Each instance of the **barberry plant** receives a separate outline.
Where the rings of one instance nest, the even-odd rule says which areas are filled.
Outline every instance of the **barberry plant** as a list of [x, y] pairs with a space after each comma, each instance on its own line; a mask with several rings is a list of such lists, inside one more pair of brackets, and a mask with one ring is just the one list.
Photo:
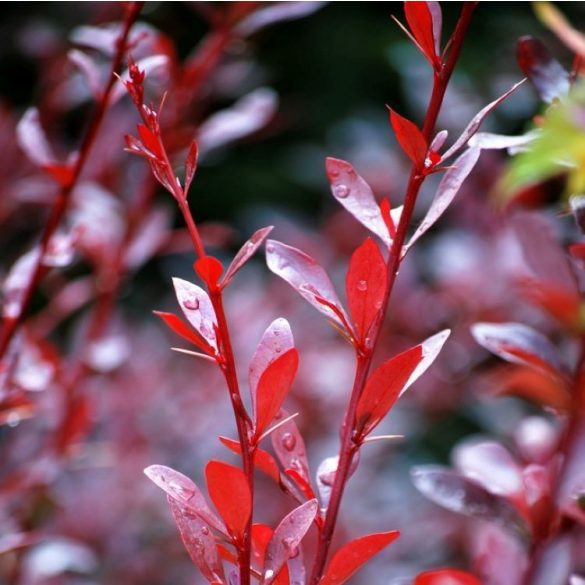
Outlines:
[[[476, 3], [465, 1], [453, 32], [443, 45], [441, 8], [437, 2], [405, 2], [406, 25], [399, 24], [428, 62], [433, 76], [432, 92], [421, 128], [389, 107], [390, 125], [403, 152], [412, 164], [402, 205], [393, 208], [387, 198], [378, 203], [371, 188], [348, 161], [328, 157], [326, 171], [334, 198], [372, 233], [351, 255], [346, 277], [346, 309], [324, 267], [304, 252], [268, 237], [271, 227], [259, 229], [244, 245], [226, 270], [216, 257], [207, 254], [187, 200], [197, 165], [197, 141], [193, 141], [187, 152], [184, 177], [177, 177], [166, 150], [161, 130], [162, 110], [144, 102], [144, 72], [131, 61], [126, 86], [142, 120], [137, 137], [127, 136], [127, 150], [147, 160], [154, 176], [174, 199], [187, 225], [197, 259], [192, 266], [205, 288], [181, 279], [174, 279], [175, 294], [187, 323], [172, 313], [157, 313], [166, 324], [196, 349], [183, 352], [216, 363], [225, 378], [239, 439], [220, 438], [225, 446], [241, 456], [242, 468], [214, 459], [205, 468], [207, 491], [213, 510], [202, 490], [190, 479], [169, 467], [153, 464], [144, 473], [166, 493], [175, 522], [191, 558], [208, 582], [249, 585], [254, 578], [261, 583], [340, 585], [348, 580], [363, 564], [398, 538], [398, 531], [374, 533], [351, 540], [331, 555], [331, 546], [345, 487], [358, 465], [360, 450], [369, 442], [393, 437], [372, 434], [400, 397], [433, 364], [450, 333], [446, 329], [371, 369], [398, 272], [412, 246], [434, 225], [449, 206], [480, 157], [482, 141], [472, 141], [485, 117], [518, 86], [482, 109], [448, 149], [446, 131], [434, 132], [445, 94], [461, 51]], [[356, 362], [354, 379], [341, 425], [339, 452], [320, 463], [314, 490], [304, 443], [294, 419], [282, 406], [295, 380], [299, 359], [289, 322], [279, 317], [266, 330], [249, 365], [249, 401], [243, 396], [222, 295], [235, 275], [266, 240], [267, 266], [324, 316], [354, 349]], [[299, 503], [275, 528], [254, 522], [255, 468], [269, 476], [280, 489]], [[410, 235], [413, 213], [422, 185], [430, 174], [443, 174], [426, 215]], [[474, 576], [457, 570], [443, 569], [420, 574], [415, 581], [417, 585], [443, 583], [480, 583]], [[313, 526], [317, 534], [313, 551], [304, 550], [303, 541]], [[270, 437], [275, 457], [262, 444]], [[224, 561], [232, 568], [225, 574]]]

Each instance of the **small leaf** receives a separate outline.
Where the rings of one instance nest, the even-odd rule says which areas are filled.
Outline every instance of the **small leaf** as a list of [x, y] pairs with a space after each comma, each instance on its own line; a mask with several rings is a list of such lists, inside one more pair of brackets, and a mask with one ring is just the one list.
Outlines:
[[424, 572], [418, 575], [414, 581], [414, 585], [482, 585], [479, 579], [469, 573], [454, 569], [441, 569]]
[[416, 466], [411, 472], [412, 480], [415, 486], [422, 494], [435, 503], [451, 511], [468, 516], [477, 518], [498, 524], [522, 540], [527, 539], [529, 532], [528, 527], [516, 508], [504, 497], [491, 493], [475, 482], [449, 469], [435, 465]]
[[428, 148], [427, 142], [419, 128], [411, 121], [403, 117], [390, 108], [390, 121], [399, 145], [415, 166], [421, 168], [423, 167]]
[[225, 522], [229, 532], [235, 540], [242, 542], [250, 518], [252, 501], [249, 486], [244, 472], [238, 468], [220, 461], [212, 460], [207, 465], [205, 471], [209, 495], [219, 513]]
[[538, 39], [528, 36], [524, 36], [519, 39], [517, 46], [517, 60], [522, 71], [533, 85], [541, 99], [546, 103], [550, 103], [567, 95], [570, 87], [569, 75], [557, 60], [553, 58], [544, 43]]
[[100, 97], [102, 92], [100, 79], [100, 73], [95, 61], [85, 53], [77, 49], [72, 49], [67, 54], [68, 59], [77, 67], [84, 77], [94, 99], [98, 100]]
[[358, 569], [370, 559], [381, 551], [399, 537], [400, 533], [396, 530], [391, 532], [371, 534], [357, 538], [345, 544], [336, 552], [328, 566], [324, 576], [318, 585], [341, 585], [347, 581]]
[[468, 143], [470, 139], [479, 129], [484, 120], [491, 112], [494, 109], [521, 86], [525, 80], [522, 80], [515, 84], [506, 92], [501, 96], [487, 105], [474, 116], [457, 140], [455, 142], [442, 157], [444, 161], [449, 158], [457, 152]]
[[441, 7], [440, 2], [436, 1], [427, 1], [426, 3], [431, 14], [432, 21], [433, 25], [433, 38], [435, 42], [435, 52], [437, 56], [441, 54], [441, 46], [442, 24], [442, 11]]
[[283, 519], [275, 529], [266, 549], [264, 569], [264, 584], [268, 585], [273, 582], [290, 557], [295, 556], [302, 540], [314, 521], [318, 510], [317, 500], [313, 499], [296, 508]]
[[382, 309], [387, 287], [387, 270], [385, 261], [378, 247], [369, 237], [360, 247], [356, 249], [351, 258], [346, 280], [346, 287], [349, 309], [359, 341], [364, 342], [372, 325]]
[[272, 421], [280, 409], [295, 377], [298, 366], [298, 351], [293, 348], [287, 351], [270, 363], [260, 377], [257, 388], [255, 410], [255, 437], [258, 438]]
[[425, 216], [406, 246], [408, 249], [427, 231], [435, 224], [452, 202], [459, 191], [463, 183], [473, 169], [479, 158], [480, 152], [479, 148], [469, 148], [456, 160], [443, 177], [438, 187], [433, 200]]
[[382, 215], [371, 188], [362, 177], [358, 175], [351, 164], [343, 160], [327, 157], [326, 162], [326, 171], [333, 195], [341, 205], [369, 230], [380, 238], [388, 248], [391, 243], [391, 239], [384, 223]]
[[39, 112], [35, 107], [27, 109], [18, 123], [16, 130], [16, 137], [19, 145], [30, 160], [41, 168], [56, 162], [56, 157], [47, 140], [46, 135], [41, 125]]
[[563, 366], [557, 350], [545, 336], [528, 326], [518, 323], [476, 323], [471, 329], [473, 336], [480, 345], [501, 358], [509, 362], [529, 366], [556, 375], [563, 371]]
[[216, 336], [216, 329], [217, 323], [215, 313], [210, 299], [206, 292], [201, 288], [187, 281], [177, 278], [173, 278], [173, 283], [178, 302], [185, 316], [194, 328], [209, 345], [217, 352], [218, 348]]
[[[268, 240], [266, 247], [267, 264], [270, 270], [287, 282], [294, 288], [314, 307], [336, 323], [341, 329], [346, 329], [347, 317], [331, 282], [325, 270], [311, 257], [297, 249], [273, 240]], [[320, 297], [332, 305], [336, 309], [319, 302]]]
[[183, 506], [191, 510], [202, 518], [205, 522], [219, 531], [225, 534], [225, 527], [223, 523], [211, 509], [207, 503], [202, 493], [196, 484], [182, 473], [168, 467], [160, 465], [151, 465], [144, 470], [145, 475], [160, 488]]
[[405, 1], [404, 6], [405, 16], [411, 31], [422, 52], [431, 64], [435, 65], [437, 61], [436, 46], [434, 36], [432, 15], [426, 2]]
[[[254, 450], [254, 466], [278, 483], [280, 482], [280, 471], [278, 465], [272, 455], [259, 447]], [[241, 455], [242, 451], [239, 441], [220, 436], [218, 440], [235, 454]]]
[[216, 289], [219, 280], [223, 271], [223, 265], [217, 258], [208, 255], [199, 259], [193, 264], [196, 272], [209, 288], [211, 290]]
[[171, 313], [156, 311], [152, 312], [162, 319], [169, 329], [191, 343], [192, 343], [208, 354], [214, 355], [215, 351], [214, 348], [210, 345], [194, 331], [189, 327], [177, 316]]
[[280, 318], [272, 322], [264, 333], [256, 350], [250, 362], [249, 369], [249, 385], [252, 401], [253, 408], [255, 408], [256, 397], [258, 382], [268, 365], [285, 352], [294, 347], [294, 340], [290, 326], [286, 319]]
[[185, 547], [193, 562], [208, 581], [213, 582], [225, 583], [225, 577], [217, 549], [216, 542], [209, 526], [198, 516], [169, 496], [166, 497], [168, 501], [176, 524]]
[[198, 158], [198, 145], [196, 140], [193, 140], [189, 148], [185, 163], [185, 173], [183, 193], [186, 198], [189, 190], [197, 168]]
[[237, 271], [241, 269], [244, 265], [253, 255], [258, 249], [272, 230], [274, 226], [269, 226], [257, 230], [245, 244], [239, 250], [229, 266], [222, 281], [221, 286], [223, 289], [229, 283]]

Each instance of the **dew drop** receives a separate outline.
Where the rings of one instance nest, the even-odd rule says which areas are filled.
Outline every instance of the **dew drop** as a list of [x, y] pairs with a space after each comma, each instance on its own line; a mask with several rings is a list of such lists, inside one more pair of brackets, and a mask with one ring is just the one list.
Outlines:
[[341, 198], [341, 199], [345, 198], [349, 195], [351, 190], [350, 189], [347, 185], [343, 184], [339, 184], [334, 187], [334, 194], [337, 198]]
[[296, 438], [292, 433], [288, 432], [287, 432], [283, 434], [281, 442], [284, 449], [288, 451], [293, 451], [296, 445]]
[[291, 537], [287, 537], [281, 540], [282, 544], [288, 553], [289, 554], [289, 558], [293, 558], [297, 556], [299, 552], [298, 549], [295, 545], [295, 539]]
[[357, 284], [357, 289], [362, 292], [363, 292], [367, 291], [368, 285], [366, 280], [359, 280]]
[[210, 532], [208, 527], [207, 526], [203, 526], [201, 529], [201, 533], [204, 535], [209, 535]]
[[274, 245], [272, 244], [267, 244], [266, 247], [266, 251], [269, 253], [274, 253], [275, 251]]
[[271, 579], [274, 575], [274, 571], [269, 569], [269, 570], [266, 571], [264, 577], [265, 580]]
[[198, 299], [188, 299], [183, 302], [183, 305], [186, 309], [191, 310], [198, 310], [200, 305], [200, 303]]

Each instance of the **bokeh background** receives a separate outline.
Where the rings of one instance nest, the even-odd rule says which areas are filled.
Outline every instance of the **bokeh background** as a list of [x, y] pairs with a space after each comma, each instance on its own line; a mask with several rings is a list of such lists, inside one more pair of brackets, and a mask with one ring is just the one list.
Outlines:
[[[174, 275], [193, 280], [192, 256], [170, 197], [157, 189], [151, 204], [160, 220], [144, 238], [160, 242], [128, 270], [102, 336], [88, 350], [84, 341], [99, 287], [93, 280], [108, 264], [108, 254], [82, 250], [71, 265], [51, 276], [35, 298], [30, 325], [29, 361], [21, 366], [20, 388], [30, 403], [30, 412], [0, 427], [0, 534], [34, 534], [30, 542], [0, 557], [0, 584], [107, 584], [176, 585], [203, 583], [182, 548], [163, 495], [141, 473], [152, 462], [170, 465], [201, 482], [205, 462], [211, 458], [233, 459], [217, 440], [217, 435], [235, 436], [223, 382], [212, 366], [169, 351], [178, 343], [151, 314], [153, 309], [177, 311], [169, 279]], [[430, 70], [390, 17], [403, 18], [401, 2], [330, 2], [302, 18], [273, 24], [227, 45], [225, 55], [185, 114], [185, 129], [201, 128], [213, 114], [260, 87], [269, 88], [266, 121], [247, 136], [223, 143], [208, 138], [189, 200], [211, 250], [226, 262], [253, 229], [275, 224], [274, 237], [313, 254], [342, 288], [348, 256], [366, 234], [331, 197], [324, 172], [325, 156], [350, 160], [378, 194], [399, 203], [409, 168], [387, 124], [386, 103], [413, 120], [421, 121], [429, 94]], [[496, 435], [512, 446], [519, 422], [536, 411], [515, 398], [493, 398], [489, 376], [493, 363], [471, 338], [468, 327], [477, 320], [526, 320], [546, 330], [555, 326], [515, 291], [516, 276], [524, 270], [510, 226], [510, 213], [494, 202], [506, 156], [486, 152], [454, 206], [408, 259], [399, 277], [379, 354], [379, 360], [447, 326], [454, 329], [453, 338], [437, 363], [384, 424], [384, 431], [405, 436], [404, 441], [367, 447], [343, 506], [338, 541], [376, 530], [401, 529], [403, 537], [351, 582], [355, 584], [382, 585], [411, 577], [424, 568], [446, 565], [469, 566], [470, 523], [421, 499], [410, 482], [409, 469], [420, 462], [448, 463], [453, 445], [474, 434]], [[37, 104], [50, 139], [63, 154], [76, 147], [93, 106], [66, 56], [78, 27], [120, 21], [120, 6], [115, 3], [4, 3], [0, 20], [1, 268], [3, 276], [37, 240], [55, 189], [26, 159], [15, 140], [15, 124], [27, 107]], [[288, 409], [301, 412], [297, 421], [305, 437], [313, 470], [336, 451], [338, 425], [353, 373], [352, 351], [295, 293], [267, 272], [261, 254], [241, 272], [228, 294], [228, 312], [243, 380], [256, 343], [271, 320], [282, 315], [290, 320], [301, 355], [301, 369]], [[492, 101], [522, 76], [515, 59], [516, 39], [525, 34], [539, 36], [568, 68], [572, 57], [536, 19], [529, 2], [480, 3], [438, 124], [455, 136], [487, 102]], [[109, 112], [78, 196], [102, 201], [94, 215], [75, 209], [97, 229], [96, 239], [116, 245], [115, 225], [147, 177], [145, 165], [124, 152], [123, 132], [131, 132], [137, 119], [126, 97]], [[160, 35], [159, 44], [178, 62], [187, 60], [209, 30], [208, 11], [224, 9], [223, 3], [147, 2], [140, 19]], [[541, 107], [528, 85], [517, 92], [489, 118], [485, 128], [510, 134], [524, 131]], [[83, 423], [72, 434], [65, 455], [57, 459], [46, 449], [62, 420], [63, 388], [73, 383], [85, 401]], [[274, 524], [292, 505], [263, 477], [257, 494], [259, 520]], [[80, 297], [57, 314], [53, 299], [75, 281]], [[170, 110], [175, 97], [170, 74], [159, 73], [150, 89], [155, 97], [168, 87]], [[585, 9], [581, 3], [558, 3], [577, 28], [584, 23]], [[540, 205], [557, 201], [563, 188], [552, 181], [535, 196]], [[452, 30], [460, 3], [444, 4], [444, 31]], [[560, 218], [560, 240], [567, 241], [575, 233], [570, 219]], [[422, 213], [437, 182], [429, 181], [418, 204]], [[168, 133], [181, 134], [179, 122]]]

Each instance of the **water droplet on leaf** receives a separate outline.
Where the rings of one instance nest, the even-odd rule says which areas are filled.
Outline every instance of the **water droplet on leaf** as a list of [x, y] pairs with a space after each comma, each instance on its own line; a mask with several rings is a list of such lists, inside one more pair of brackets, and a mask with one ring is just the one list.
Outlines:
[[283, 448], [287, 450], [288, 451], [293, 451], [296, 445], [296, 438], [292, 433], [288, 432], [287, 432], [285, 433], [284, 433], [281, 440]]
[[341, 198], [341, 199], [345, 198], [349, 195], [351, 190], [350, 189], [347, 185], [343, 184], [339, 184], [334, 187], [334, 193], [337, 198]]

